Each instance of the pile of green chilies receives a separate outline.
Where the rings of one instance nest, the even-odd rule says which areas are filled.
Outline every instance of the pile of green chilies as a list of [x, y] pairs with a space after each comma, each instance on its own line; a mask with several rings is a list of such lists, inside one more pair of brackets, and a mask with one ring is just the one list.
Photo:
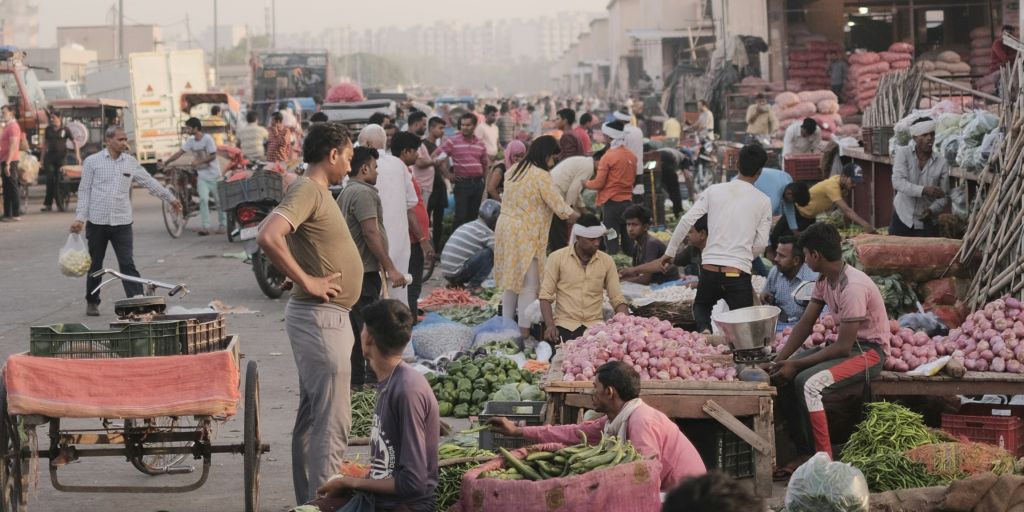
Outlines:
[[376, 404], [376, 391], [371, 389], [358, 392], [351, 395], [351, 407], [352, 423], [350, 433], [350, 438], [366, 437], [370, 436], [372, 429], [373, 416]]
[[923, 464], [915, 462], [901, 452], [888, 452], [871, 458], [858, 467], [865, 476], [870, 490], [874, 493], [889, 491], [942, 485], [946, 485], [955, 479], [952, 475], [943, 476], [930, 473]]
[[455, 464], [440, 467], [439, 472], [438, 485], [435, 491], [435, 511], [443, 512], [459, 501], [462, 477], [470, 470], [480, 465], [480, 462], [467, 462], [463, 463]]
[[877, 402], [866, 405], [870, 408], [869, 416], [862, 422], [843, 448], [841, 461], [852, 465], [860, 469], [874, 457], [891, 452], [903, 453], [908, 450], [923, 445], [943, 442], [946, 438], [930, 432], [923, 422], [921, 416], [900, 405], [888, 402]]

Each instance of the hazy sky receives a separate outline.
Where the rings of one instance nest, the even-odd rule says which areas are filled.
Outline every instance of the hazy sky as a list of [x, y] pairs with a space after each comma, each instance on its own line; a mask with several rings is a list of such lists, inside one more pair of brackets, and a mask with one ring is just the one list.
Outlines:
[[[527, 18], [555, 14], [560, 11], [604, 11], [609, 0], [517, 0], [510, 2], [499, 2], [495, 0], [380, 0], [358, 1], [342, 0], [278, 0], [276, 9], [278, 33], [309, 31], [316, 33], [330, 26], [376, 27], [394, 25], [401, 27], [429, 23], [442, 19], [472, 23], [492, 19]], [[192, 31], [196, 36], [213, 23], [213, 0], [124, 0], [126, 23], [157, 24], [172, 32], [181, 30], [187, 13]], [[47, 47], [56, 45], [56, 26], [104, 25], [116, 0], [36, 0], [39, 10], [39, 45]], [[247, 24], [259, 34], [264, 28], [264, 0], [218, 0], [219, 24]]]

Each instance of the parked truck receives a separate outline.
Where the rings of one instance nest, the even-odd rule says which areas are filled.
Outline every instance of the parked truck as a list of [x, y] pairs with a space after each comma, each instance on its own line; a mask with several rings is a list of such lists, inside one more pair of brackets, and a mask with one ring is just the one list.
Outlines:
[[119, 99], [126, 101], [131, 105], [130, 116], [126, 116], [125, 123], [136, 159], [152, 172], [157, 162], [166, 159], [180, 148], [182, 141], [180, 130], [183, 115], [180, 103], [182, 94], [207, 92], [207, 81], [202, 49], [165, 52], [141, 52], [129, 54], [127, 63], [120, 62], [115, 65], [102, 66], [96, 71], [85, 76], [86, 96], [94, 98]]
[[279, 100], [286, 98], [311, 98], [318, 95], [322, 98], [326, 98], [326, 92], [332, 84], [332, 68], [329, 56], [326, 52], [253, 52], [250, 59], [253, 80], [251, 101]]

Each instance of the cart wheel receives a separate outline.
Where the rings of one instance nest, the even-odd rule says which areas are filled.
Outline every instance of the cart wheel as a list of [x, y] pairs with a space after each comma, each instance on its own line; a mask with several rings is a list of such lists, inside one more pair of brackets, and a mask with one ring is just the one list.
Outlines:
[[283, 293], [281, 289], [285, 276], [274, 267], [270, 260], [261, 250], [257, 250], [251, 257], [252, 266], [259, 286], [266, 296], [273, 299], [279, 298]]
[[[170, 203], [164, 201], [162, 207], [163, 217], [167, 231], [173, 238], [177, 238], [181, 236], [184, 230], [187, 220], [184, 208], [180, 214], [175, 212]], [[181, 199], [181, 194], [179, 194], [175, 185], [169, 184], [166, 187], [172, 195]], [[187, 201], [181, 200], [182, 205], [187, 208]]]
[[17, 427], [13, 422], [7, 411], [6, 389], [3, 380], [0, 378], [0, 448], [4, 457], [0, 464], [0, 512], [18, 512], [20, 504], [21, 486], [20, 482], [21, 466], [20, 456], [16, 458], [6, 458], [7, 454], [20, 454], [20, 436], [17, 431]]
[[257, 366], [256, 361], [248, 361], [246, 372], [244, 422], [244, 470], [245, 504], [246, 512], [258, 512], [259, 471], [262, 453], [259, 404], [259, 384]]
[[66, 211], [69, 206], [72, 186], [69, 179], [65, 173], [62, 170], [58, 172], [58, 177], [56, 187], [56, 205], [58, 210], [62, 212]]
[[[126, 419], [124, 423], [125, 437], [128, 438], [128, 432], [133, 429], [149, 429], [163, 432], [199, 430], [203, 430], [203, 425], [186, 416], [187, 417], [162, 417], [146, 420], [142, 420], [143, 424], [136, 425], [134, 420]], [[136, 469], [145, 474], [152, 476], [167, 474], [169, 469], [185, 460], [190, 454], [170, 454], [168, 455], [145, 455], [132, 457], [131, 462]], [[191, 447], [194, 443], [190, 441], [182, 441], [180, 442], [158, 443], [147, 444], [146, 447]]]

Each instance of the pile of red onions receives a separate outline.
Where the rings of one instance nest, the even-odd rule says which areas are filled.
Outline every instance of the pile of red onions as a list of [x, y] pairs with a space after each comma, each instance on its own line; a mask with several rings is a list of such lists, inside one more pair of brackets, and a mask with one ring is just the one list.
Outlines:
[[562, 367], [565, 381], [593, 381], [595, 370], [605, 363], [620, 360], [633, 366], [643, 380], [735, 380], [736, 369], [704, 360], [701, 356], [722, 354], [726, 350], [725, 346], [709, 346], [705, 338], [698, 334], [673, 327], [668, 321], [626, 315], [619, 312], [605, 324], [599, 324], [587, 330], [580, 338], [566, 342], [563, 347]]
[[[812, 334], [805, 340], [803, 344], [794, 354], [802, 351], [802, 350], [825, 345], [827, 341], [836, 341], [838, 334], [838, 326], [831, 314], [826, 313], [817, 319], [813, 327]], [[787, 343], [792, 331], [792, 327], [786, 327], [781, 333], [777, 333], [772, 343], [772, 347], [777, 352]]]
[[[1024, 332], [1024, 312], [1018, 300], [1008, 296], [988, 303], [983, 309], [974, 313], [957, 329], [951, 329], [948, 337], [940, 338], [936, 346], [937, 355], [946, 354], [963, 364], [968, 371], [984, 371], [1024, 373]], [[944, 351], [938, 351], [939, 344]]]

